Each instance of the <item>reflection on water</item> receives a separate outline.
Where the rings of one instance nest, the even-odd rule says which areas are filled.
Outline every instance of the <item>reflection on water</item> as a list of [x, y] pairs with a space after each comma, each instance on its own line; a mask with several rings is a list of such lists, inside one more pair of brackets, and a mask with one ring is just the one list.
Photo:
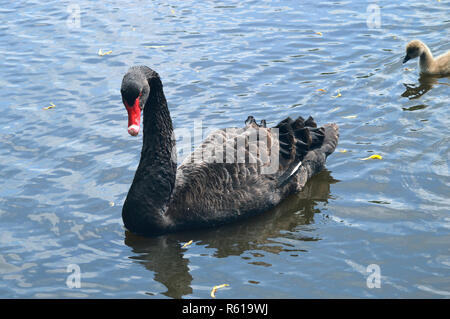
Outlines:
[[[438, 84], [450, 86], [450, 84], [446, 83], [440, 83], [437, 81], [441, 78], [447, 77], [445, 76], [438, 76], [426, 75], [422, 74], [418, 80], [420, 84], [411, 84], [403, 83], [406, 89], [401, 96], [409, 98], [411, 100], [419, 98], [432, 89], [435, 84]], [[407, 110], [412, 110], [421, 109], [420, 106], [419, 108], [409, 109]]]
[[[68, 4], [55, 1], [8, 1], [0, 8], [0, 70], [0, 256], [0, 298], [170, 298], [208, 298], [212, 286], [228, 282], [230, 286], [217, 294], [221, 298], [378, 297], [441, 298], [450, 295], [449, 147], [448, 78], [418, 80], [418, 69], [406, 73], [401, 62], [406, 44], [414, 38], [421, 39], [438, 52], [447, 52], [450, 44], [444, 40], [449, 28], [449, 1], [339, 1], [327, 2], [290, 0], [230, 1], [225, 7], [218, 1], [115, 1], [106, 2], [78, 0]], [[127, 116], [120, 98], [120, 81], [130, 65], [147, 64], [161, 75], [175, 129], [191, 131], [199, 120], [206, 129], [242, 126], [248, 115], [267, 120], [269, 127], [289, 116], [313, 116], [319, 124], [335, 122], [341, 127], [338, 149], [327, 160], [325, 172], [315, 177], [301, 194], [292, 196], [275, 210], [241, 222], [212, 230], [174, 234], [151, 239], [138, 238], [124, 231], [120, 212], [140, 158], [142, 136], [133, 139], [126, 133]], [[367, 288], [365, 268], [371, 264], [380, 265], [382, 276], [381, 289]], [[66, 287], [68, 264], [79, 264], [83, 276], [80, 290]], [[375, 29], [367, 24], [369, 4], [380, 6], [381, 24]], [[71, 25], [69, 5], [80, 8], [80, 27]], [[383, 160], [359, 160], [374, 154], [383, 155]], [[181, 245], [191, 240], [195, 243], [182, 250]], [[100, 57], [99, 50], [112, 53]]]
[[190, 232], [184, 232], [160, 236], [156, 238], [148, 238], [137, 236], [127, 231], [125, 233], [125, 244], [131, 247], [135, 255], [132, 259], [137, 261], [147, 269], [155, 273], [153, 278], [168, 288], [163, 294], [169, 297], [176, 298], [192, 293], [191, 283], [193, 279], [189, 272], [189, 258], [184, 256], [187, 250], [182, 248], [182, 241], [188, 238], [200, 245], [205, 245], [216, 250], [213, 257], [220, 258], [225, 258], [229, 256], [239, 256], [249, 250], [260, 249], [276, 254], [282, 251], [296, 251], [281, 246], [265, 245], [274, 242], [270, 239], [278, 237], [294, 238], [298, 240], [309, 241], [317, 241], [321, 238], [296, 233], [299, 227], [310, 224], [314, 222], [314, 215], [321, 212], [316, 207], [318, 202], [327, 203], [330, 196], [330, 185], [339, 181], [333, 179], [329, 171], [324, 170], [308, 182], [302, 192], [292, 195], [275, 208], [256, 217], [248, 219], [243, 222], [230, 224], [219, 228]]

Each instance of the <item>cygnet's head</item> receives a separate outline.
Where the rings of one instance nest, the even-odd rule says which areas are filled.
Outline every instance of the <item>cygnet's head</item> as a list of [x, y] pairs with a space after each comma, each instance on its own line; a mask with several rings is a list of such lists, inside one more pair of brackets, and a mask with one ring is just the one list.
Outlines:
[[413, 59], [419, 56], [423, 53], [425, 49], [425, 45], [419, 40], [414, 40], [410, 42], [409, 42], [407, 46], [406, 47], [406, 54], [403, 60], [403, 63], [406, 63], [408, 60]]

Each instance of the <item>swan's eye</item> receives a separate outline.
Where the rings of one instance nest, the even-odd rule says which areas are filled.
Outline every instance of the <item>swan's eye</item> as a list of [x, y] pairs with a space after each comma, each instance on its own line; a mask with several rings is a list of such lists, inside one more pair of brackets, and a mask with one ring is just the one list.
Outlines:
[[129, 107], [133, 105], [134, 101], [129, 101], [125, 98], [122, 98], [123, 104], [127, 107]]
[[413, 55], [417, 52], [418, 48], [416, 47], [412, 47], [414, 48], [409, 48], [407, 52], [409, 56], [410, 55]]
[[140, 98], [142, 95], [142, 91], [137, 91], [128, 91], [122, 92], [122, 99], [125, 106], [129, 107], [134, 105], [136, 100]]

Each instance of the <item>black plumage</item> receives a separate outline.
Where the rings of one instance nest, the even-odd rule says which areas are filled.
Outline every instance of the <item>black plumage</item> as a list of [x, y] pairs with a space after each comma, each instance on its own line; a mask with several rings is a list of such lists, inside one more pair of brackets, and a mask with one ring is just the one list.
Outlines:
[[[218, 225], [263, 212], [273, 207], [292, 193], [301, 191], [308, 179], [323, 169], [327, 156], [333, 152], [337, 144], [339, 134], [337, 124], [327, 124], [319, 128], [310, 116], [306, 121], [300, 116], [294, 121], [290, 118], [286, 118], [273, 128], [267, 128], [265, 119], [258, 124], [251, 115], [245, 122], [245, 127], [218, 130], [210, 134], [180, 166], [176, 168], [176, 153], [172, 122], [159, 75], [148, 67], [138, 66], [131, 68], [124, 77], [121, 90], [124, 99], [132, 100], [136, 94], [135, 87], [140, 88], [148, 98], [142, 99], [144, 135], [140, 162], [123, 207], [122, 216], [126, 228], [132, 232], [143, 235], [156, 235], [168, 232]], [[272, 160], [264, 161], [264, 154]], [[276, 159], [277, 167], [270, 167], [275, 163], [272, 159]]]

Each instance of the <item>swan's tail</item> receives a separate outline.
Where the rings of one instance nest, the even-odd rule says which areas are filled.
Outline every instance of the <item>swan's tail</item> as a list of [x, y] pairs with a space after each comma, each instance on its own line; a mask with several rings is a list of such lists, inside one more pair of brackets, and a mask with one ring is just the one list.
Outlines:
[[306, 120], [299, 116], [295, 121], [288, 117], [276, 126], [279, 130], [280, 157], [281, 165], [285, 168], [278, 180], [278, 185], [282, 186], [292, 179], [299, 171], [305, 172], [301, 167], [306, 169], [306, 180], [323, 169], [325, 165], [326, 158], [334, 151], [337, 145], [339, 136], [339, 130], [337, 124], [327, 124], [319, 128], [311, 116]]
[[307, 175], [307, 180], [322, 170], [325, 166], [326, 160], [329, 155], [333, 153], [337, 146], [339, 137], [339, 129], [337, 124], [333, 123], [329, 123], [320, 128], [323, 133], [323, 138], [320, 144], [315, 148], [310, 149], [303, 159], [303, 165], [306, 169]]
[[324, 124], [325, 133], [325, 137], [322, 144], [321, 149], [325, 154], [326, 156], [327, 157], [334, 152], [337, 146], [339, 137], [339, 128], [337, 124], [334, 123]]

